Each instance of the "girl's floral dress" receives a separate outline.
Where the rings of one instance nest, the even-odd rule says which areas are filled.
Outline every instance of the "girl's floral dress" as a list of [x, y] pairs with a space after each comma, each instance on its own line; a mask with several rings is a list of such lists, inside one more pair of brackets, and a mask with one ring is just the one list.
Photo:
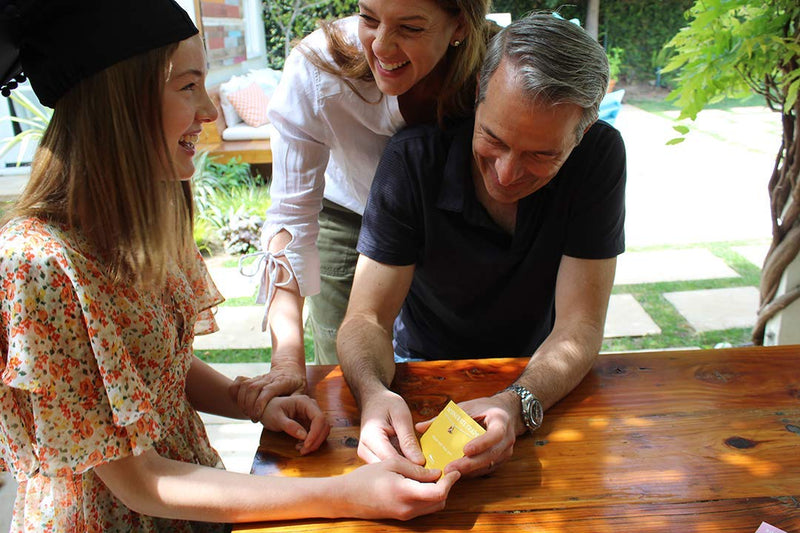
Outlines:
[[194, 333], [209, 333], [217, 329], [210, 308], [222, 301], [199, 255], [194, 265], [170, 273], [164, 296], [141, 292], [129, 285], [110, 282], [80, 236], [64, 227], [31, 218], [13, 220], [0, 230], [0, 469], [12, 472], [19, 483], [11, 531], [186, 531], [205, 529], [207, 525], [158, 519], [133, 512], [114, 497], [93, 471], [94, 466], [154, 449], [163, 457], [223, 468], [218, 454], [211, 448], [201, 420], [186, 398], [184, 383], [193, 358], [192, 343]]

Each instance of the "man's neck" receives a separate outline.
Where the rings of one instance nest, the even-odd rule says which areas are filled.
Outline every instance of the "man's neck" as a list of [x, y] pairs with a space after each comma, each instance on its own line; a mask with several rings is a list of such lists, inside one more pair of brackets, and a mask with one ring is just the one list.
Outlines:
[[479, 202], [486, 210], [490, 217], [498, 226], [511, 235], [515, 232], [518, 202], [510, 203], [502, 203], [495, 200], [489, 195], [484, 185], [482, 175], [473, 160], [472, 169], [472, 173], [474, 189]]

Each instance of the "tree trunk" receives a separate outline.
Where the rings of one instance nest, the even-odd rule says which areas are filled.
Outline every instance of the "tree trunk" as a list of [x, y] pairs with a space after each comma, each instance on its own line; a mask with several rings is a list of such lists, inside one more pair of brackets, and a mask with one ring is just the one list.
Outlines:
[[589, 0], [588, 2], [586, 19], [585, 24], [585, 28], [588, 34], [598, 41], [599, 34], [598, 32], [599, 26], [599, 22], [600, 0]]
[[753, 342], [758, 345], [763, 345], [766, 323], [779, 312], [800, 298], [800, 290], [791, 287], [784, 295], [776, 296], [780, 282], [786, 268], [800, 252], [800, 119], [800, 99], [788, 113], [782, 110], [782, 120], [783, 138], [769, 185], [773, 233], [772, 242], [763, 266], [760, 284], [760, 306], [752, 337]]

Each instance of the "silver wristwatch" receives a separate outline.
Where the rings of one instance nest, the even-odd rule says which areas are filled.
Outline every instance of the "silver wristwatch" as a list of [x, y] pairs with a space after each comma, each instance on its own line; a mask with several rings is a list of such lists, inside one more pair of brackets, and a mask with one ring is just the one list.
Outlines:
[[517, 384], [511, 384], [506, 390], [512, 391], [520, 398], [521, 404], [521, 414], [523, 422], [529, 431], [533, 432], [541, 426], [543, 419], [543, 407], [541, 401], [526, 388]]

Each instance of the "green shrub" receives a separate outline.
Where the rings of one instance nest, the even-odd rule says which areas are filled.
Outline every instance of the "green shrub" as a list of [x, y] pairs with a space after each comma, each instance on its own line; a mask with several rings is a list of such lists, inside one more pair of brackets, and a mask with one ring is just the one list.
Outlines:
[[[692, 0], [600, 0], [599, 27], [599, 40], [610, 53], [615, 48], [625, 51], [620, 66], [619, 78], [627, 81], [650, 80], [656, 78], [656, 70], [665, 64], [659, 53], [663, 47], [686, 23], [685, 12], [694, 4]], [[578, 18], [585, 27], [588, 0], [578, 0], [568, 3], [561, 0], [494, 0], [491, 5], [494, 12], [511, 12], [513, 21], [532, 11], [556, 11], [566, 19]]]
[[195, 159], [195, 174], [193, 178], [193, 186], [196, 211], [194, 237], [199, 248], [211, 254], [223, 248], [230, 253], [244, 253], [258, 249], [260, 232], [266, 210], [270, 204], [268, 188], [260, 182], [260, 177], [252, 177], [250, 165], [235, 159], [225, 164], [217, 163], [204, 152], [199, 152]]

